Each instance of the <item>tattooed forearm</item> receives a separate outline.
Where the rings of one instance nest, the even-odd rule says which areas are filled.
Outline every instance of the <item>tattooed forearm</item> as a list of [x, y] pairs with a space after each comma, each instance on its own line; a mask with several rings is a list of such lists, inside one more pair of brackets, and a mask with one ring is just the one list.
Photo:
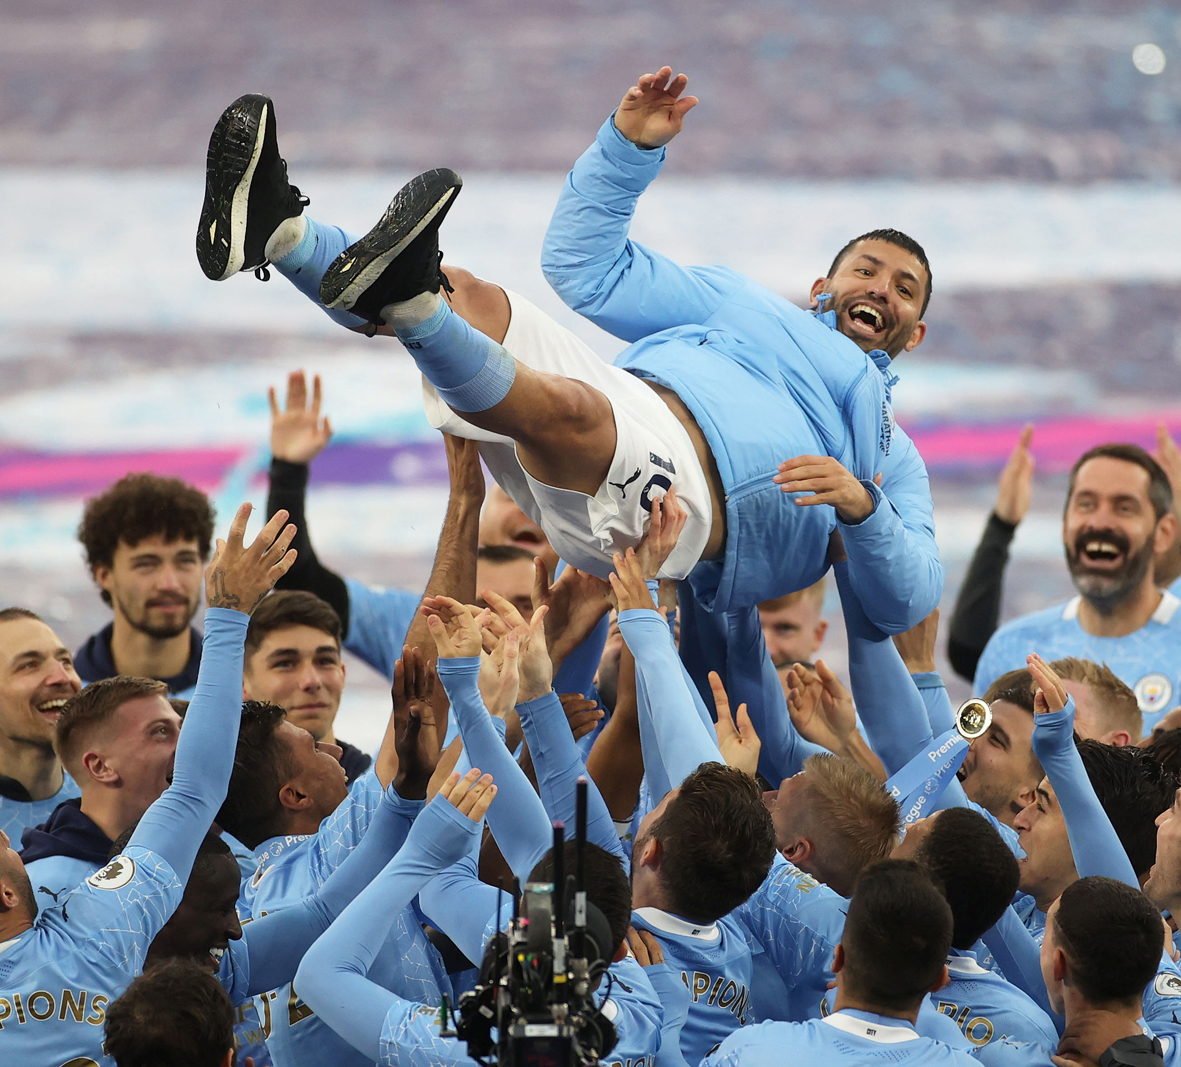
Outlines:
[[241, 611], [241, 599], [238, 595], [227, 590], [225, 584], [225, 573], [223, 569], [217, 568], [208, 577], [208, 606], [233, 610]]

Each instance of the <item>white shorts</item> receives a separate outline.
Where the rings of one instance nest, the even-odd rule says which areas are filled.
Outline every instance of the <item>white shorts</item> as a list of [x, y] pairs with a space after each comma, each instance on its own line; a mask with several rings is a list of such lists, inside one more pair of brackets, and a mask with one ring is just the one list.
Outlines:
[[709, 538], [712, 516], [709, 484], [687, 431], [659, 395], [639, 378], [602, 360], [582, 341], [526, 299], [506, 290], [511, 310], [510, 324], [503, 344], [508, 353], [530, 368], [586, 382], [602, 392], [612, 405], [618, 442], [607, 478], [594, 496], [550, 486], [535, 479], [521, 466], [513, 439], [472, 426], [444, 403], [432, 385], [423, 378], [424, 403], [430, 424], [446, 433], [478, 441], [481, 456], [495, 480], [533, 521], [542, 527], [558, 555], [569, 564], [604, 578], [613, 570], [612, 553], [637, 545], [647, 529], [651, 498], [660, 499], [671, 485], [689, 516], [679, 540], [659, 576], [683, 579], [699, 560]]

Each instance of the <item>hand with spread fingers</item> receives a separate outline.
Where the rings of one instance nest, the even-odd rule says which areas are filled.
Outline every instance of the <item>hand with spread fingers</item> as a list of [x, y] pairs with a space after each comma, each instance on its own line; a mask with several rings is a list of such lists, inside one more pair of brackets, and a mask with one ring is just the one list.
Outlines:
[[464, 605], [449, 596], [425, 597], [422, 607], [423, 614], [427, 617], [428, 628], [435, 643], [440, 658], [461, 658], [479, 655], [482, 648], [480, 621], [480, 609]]
[[427, 788], [441, 756], [442, 744], [446, 730], [446, 716], [438, 713], [434, 701], [436, 690], [440, 690], [434, 664], [427, 662], [419, 650], [405, 645], [402, 658], [396, 661], [392, 691], [395, 732], [395, 748], [398, 759], [398, 768], [394, 778], [395, 789], [404, 799], [425, 799]]
[[1066, 706], [1068, 694], [1059, 676], [1038, 654], [1032, 653], [1027, 658], [1027, 665], [1037, 687], [1034, 698], [1035, 715], [1060, 711]]
[[497, 788], [490, 774], [482, 774], [478, 768], [473, 768], [461, 777], [459, 772], [453, 772], [441, 786], [437, 795], [443, 801], [433, 801], [450, 803], [462, 814], [473, 822], [482, 821], [497, 793]]
[[289, 513], [284, 510], [276, 511], [249, 547], [242, 543], [253, 505], [245, 503], [240, 506], [232, 523], [226, 540], [218, 539], [214, 555], [205, 572], [207, 607], [224, 608], [250, 614], [296, 560], [296, 550], [288, 548], [296, 535], [296, 527], [286, 523]]
[[831, 457], [803, 455], [787, 460], [779, 465], [778, 472], [772, 479], [784, 492], [812, 494], [795, 498], [795, 505], [808, 506], [827, 504], [833, 506], [841, 520], [847, 524], [860, 523], [874, 511], [874, 499], [863, 484], [837, 460]]
[[642, 148], [656, 148], [666, 144], [681, 131], [685, 115], [699, 102], [695, 96], [682, 96], [689, 80], [684, 74], [673, 75], [671, 67], [665, 66], [656, 72], [642, 75], [626, 93], [614, 116], [615, 126], [623, 136]]
[[662, 567], [675, 547], [689, 515], [677, 498], [674, 489], [670, 487], [663, 498], [656, 498], [651, 501], [651, 515], [648, 529], [635, 552], [645, 579], [657, 578]]
[[482, 595], [492, 612], [518, 636], [520, 649], [519, 661], [520, 683], [519, 702], [527, 702], [543, 696], [552, 689], [553, 668], [547, 649], [544, 623], [549, 609], [543, 605], [534, 611], [530, 621], [526, 622], [516, 607], [508, 600], [491, 590], [485, 590]]
[[740, 770], [752, 777], [756, 775], [761, 747], [761, 741], [751, 722], [745, 703], [739, 705], [735, 713], [731, 715], [729, 699], [721, 679], [717, 672], [710, 671], [708, 675], [717, 714], [715, 727], [719, 749], [727, 765]]
[[645, 580], [640, 562], [634, 549], [629, 548], [623, 553], [615, 553], [613, 557], [615, 571], [609, 578], [618, 610], [643, 609], [658, 610]]
[[532, 601], [534, 611], [546, 607], [545, 630], [546, 642], [555, 672], [568, 655], [586, 639], [611, 608], [611, 592], [609, 583], [586, 572], [567, 566], [555, 582], [550, 582], [548, 569], [542, 558], [534, 558], [535, 573]]
[[1016, 526], [1022, 521], [1030, 506], [1035, 462], [1030, 449], [1034, 428], [1032, 424], [1026, 424], [1020, 435], [1018, 443], [1009, 457], [998, 479], [998, 491], [994, 512], [998, 518], [1009, 525]]
[[307, 382], [305, 372], [301, 370], [289, 373], [285, 406], [283, 410], [279, 408], [274, 387], [267, 389], [271, 415], [270, 449], [275, 459], [297, 464], [307, 464], [320, 454], [330, 441], [333, 432], [327, 415], [321, 420], [322, 387], [319, 375], [313, 375], [313, 391], [310, 407], [307, 396]]
[[492, 653], [482, 655], [478, 681], [479, 690], [489, 713], [494, 717], [507, 720], [519, 701], [520, 683], [520, 633], [515, 630], [504, 637]]
[[831, 751], [841, 753], [856, 730], [856, 714], [851, 695], [823, 660], [818, 660], [813, 671], [802, 664], [795, 664], [788, 672], [788, 707], [793, 726], [802, 737]]

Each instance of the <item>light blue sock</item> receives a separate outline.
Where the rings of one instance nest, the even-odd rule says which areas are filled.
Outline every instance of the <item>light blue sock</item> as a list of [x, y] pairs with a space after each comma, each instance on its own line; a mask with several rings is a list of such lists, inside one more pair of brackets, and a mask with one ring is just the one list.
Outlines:
[[289, 253], [271, 264], [302, 293], [322, 308], [333, 321], [350, 328], [366, 325], [366, 319], [347, 311], [324, 308], [320, 300], [320, 286], [324, 273], [336, 257], [359, 238], [337, 227], [319, 223], [305, 216], [306, 224], [305, 234], [299, 244]]
[[395, 333], [409, 351], [419, 368], [447, 404], [457, 411], [472, 412], [487, 410], [505, 398], [515, 379], [515, 360], [502, 346], [474, 328], [452, 311], [446, 301], [436, 296], [438, 306], [425, 321], [413, 326], [401, 326], [393, 322]]

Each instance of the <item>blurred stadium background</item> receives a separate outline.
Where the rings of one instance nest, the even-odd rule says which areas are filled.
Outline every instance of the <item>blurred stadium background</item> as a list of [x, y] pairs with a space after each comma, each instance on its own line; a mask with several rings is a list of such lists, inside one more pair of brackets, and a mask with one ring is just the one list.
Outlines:
[[[1181, 433], [1181, 13], [1175, 5], [1127, 0], [847, 0], [843, 3], [567, 0], [265, 2], [104, 0], [100, 5], [2, 0], [0, 10], [0, 601], [42, 611], [72, 646], [107, 619], [72, 537], [84, 498], [131, 469], [180, 475], [214, 494], [224, 518], [244, 496], [262, 504], [268, 422], [265, 389], [299, 366], [322, 374], [337, 437], [312, 470], [311, 535], [328, 564], [378, 584], [420, 586], [428, 568], [446, 493], [441, 450], [423, 420], [413, 365], [396, 344], [343, 333], [281, 279], [206, 282], [191, 253], [209, 132], [223, 106], [247, 90], [272, 95], [292, 179], [313, 199], [308, 213], [363, 233], [404, 178], [426, 166], [454, 166], [467, 183], [443, 233], [447, 257], [536, 300], [610, 357], [621, 345], [564, 311], [536, 268], [540, 240], [565, 171], [638, 73], [666, 62], [688, 73], [701, 102], [636, 218], [635, 235], [685, 262], [727, 262], [798, 301], [847, 237], [879, 225], [899, 226], [926, 244], [935, 272], [928, 341], [897, 364], [896, 415], [917, 441], [931, 471], [950, 602], [993, 497], [994, 477], [1024, 421], [1033, 421], [1039, 471], [1034, 511], [1018, 533], [1007, 587], [1006, 616], [1032, 610], [1069, 594], [1058, 534], [1064, 468], [1088, 445], [1115, 438], [1151, 445], [1160, 419]], [[387, 699], [380, 679], [358, 666], [350, 678], [341, 732], [354, 741], [376, 740]], [[830, 662], [843, 664], [838, 604], [830, 597]]]

